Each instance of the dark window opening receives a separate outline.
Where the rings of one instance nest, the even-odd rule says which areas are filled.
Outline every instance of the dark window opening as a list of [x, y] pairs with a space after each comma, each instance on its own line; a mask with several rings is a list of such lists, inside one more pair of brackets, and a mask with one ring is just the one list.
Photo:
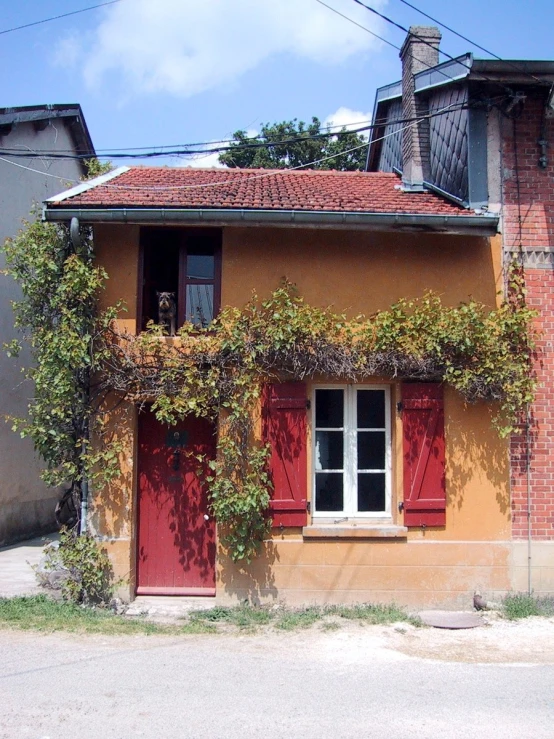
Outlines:
[[139, 290], [139, 311], [141, 328], [145, 329], [149, 321], [159, 324], [158, 293], [170, 292], [175, 304], [177, 329], [187, 321], [202, 327], [208, 326], [220, 310], [221, 259], [221, 229], [210, 229], [143, 228], [141, 232], [142, 290]]

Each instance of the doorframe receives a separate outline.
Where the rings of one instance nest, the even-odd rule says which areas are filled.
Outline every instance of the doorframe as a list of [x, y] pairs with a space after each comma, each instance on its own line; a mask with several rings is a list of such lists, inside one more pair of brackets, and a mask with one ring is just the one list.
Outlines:
[[[217, 522], [214, 521], [215, 551], [214, 560], [214, 570], [215, 584], [213, 588], [156, 588], [142, 587], [139, 595], [138, 591], [138, 575], [139, 549], [140, 543], [139, 539], [140, 501], [139, 478], [139, 430], [141, 410], [138, 405], [134, 403], [133, 421], [134, 425], [133, 442], [133, 451], [132, 488], [133, 512], [131, 518], [131, 538], [134, 543], [131, 547], [130, 589], [135, 598], [140, 595], [148, 595], [159, 597], [175, 596], [182, 597], [215, 597], [217, 586], [217, 567], [218, 531]], [[219, 432], [219, 419], [214, 422], [216, 445]], [[151, 412], [151, 402], [144, 404], [144, 412]]]

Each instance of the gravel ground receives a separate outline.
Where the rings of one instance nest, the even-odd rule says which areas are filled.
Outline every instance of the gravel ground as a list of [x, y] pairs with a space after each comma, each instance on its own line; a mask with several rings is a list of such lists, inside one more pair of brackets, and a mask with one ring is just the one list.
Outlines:
[[351, 739], [355, 737], [406, 739], [456, 739], [485, 733], [497, 739], [552, 739], [554, 714], [554, 620], [532, 619], [515, 624], [501, 622], [465, 632], [415, 628], [409, 625], [370, 626], [348, 623], [338, 630], [325, 631], [319, 623], [306, 630], [288, 633], [265, 629], [255, 634], [229, 633], [184, 637], [140, 636], [111, 637], [0, 631], [0, 739], [120, 739], [130, 737], [197, 739], [236, 739], [250, 737], [269, 739]]

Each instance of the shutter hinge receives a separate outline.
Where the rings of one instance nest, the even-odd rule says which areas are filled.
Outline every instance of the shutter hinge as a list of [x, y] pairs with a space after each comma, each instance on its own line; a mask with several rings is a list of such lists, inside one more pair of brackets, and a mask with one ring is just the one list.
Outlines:
[[402, 412], [404, 407], [402, 401], [400, 401], [399, 403], [398, 401], [396, 408], [397, 406], [397, 411], [400, 415]]
[[306, 503], [306, 509], [308, 513], [311, 513], [311, 503], [312, 502], [308, 501]]
[[311, 401], [312, 400], [308, 399], [306, 401], [306, 409], [310, 410], [311, 408]]
[[404, 501], [401, 501], [398, 505], [398, 509], [400, 513], [402, 513], [404, 509]]

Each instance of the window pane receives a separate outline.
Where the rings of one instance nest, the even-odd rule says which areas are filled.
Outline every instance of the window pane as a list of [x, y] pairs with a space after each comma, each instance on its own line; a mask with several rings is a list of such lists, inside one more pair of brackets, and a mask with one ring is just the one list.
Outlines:
[[358, 512], [384, 512], [386, 508], [385, 503], [385, 474], [358, 473]]
[[357, 438], [358, 458], [357, 466], [359, 470], [372, 469], [385, 470], [385, 432], [358, 432]]
[[215, 273], [215, 258], [213, 255], [199, 254], [191, 254], [190, 251], [187, 255], [186, 266], [186, 277], [189, 279], [214, 279]]
[[342, 390], [336, 390], [320, 389], [316, 391], [316, 427], [321, 428], [343, 428], [344, 406], [344, 394]]
[[316, 470], [332, 469], [339, 470], [343, 470], [343, 433], [340, 431], [316, 431], [316, 438], [315, 461]]
[[214, 288], [213, 285], [186, 285], [186, 320], [196, 325], [207, 326], [213, 319]]
[[343, 477], [342, 473], [316, 473], [315, 508], [317, 512], [343, 512]]
[[359, 390], [357, 393], [357, 428], [385, 428], [385, 394], [383, 390]]

